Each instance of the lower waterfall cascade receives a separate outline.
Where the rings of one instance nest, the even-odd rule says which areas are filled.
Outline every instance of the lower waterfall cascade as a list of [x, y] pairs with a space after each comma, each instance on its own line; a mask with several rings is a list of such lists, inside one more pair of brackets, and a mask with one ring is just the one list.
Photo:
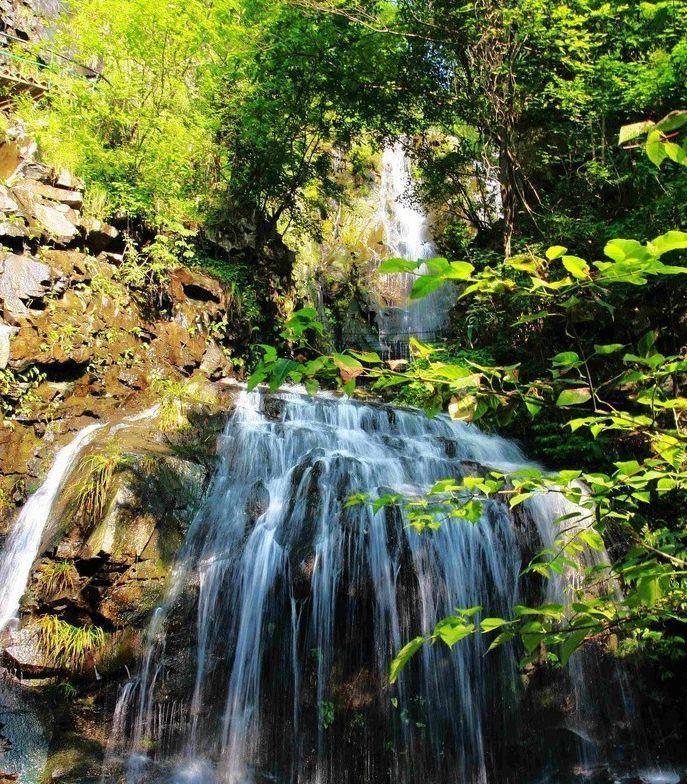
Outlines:
[[[389, 661], [412, 636], [430, 632], [436, 621], [457, 607], [483, 606], [485, 615], [503, 615], [524, 596], [519, 576], [524, 557], [550, 538], [554, 520], [566, 511], [565, 502], [551, 493], [530, 499], [516, 516], [500, 502], [488, 501], [478, 523], [448, 523], [429, 536], [408, 528], [396, 507], [373, 512], [369, 504], [347, 505], [353, 493], [418, 492], [440, 479], [483, 467], [509, 470], [527, 463], [516, 444], [443, 417], [428, 419], [423, 413], [289, 391], [273, 395], [241, 391], [219, 442], [219, 464], [179, 555], [165, 600], [152, 615], [138, 673], [120, 689], [111, 730], [104, 774], [107, 780], [196, 782], [345, 784], [349, 782], [554, 782], [588, 780], [560, 776], [535, 750], [536, 739], [522, 723], [516, 651], [507, 646], [485, 656], [488, 640], [476, 634], [450, 649], [426, 645], [392, 688], [388, 683]], [[594, 694], [598, 709], [576, 704], [569, 727], [561, 727], [579, 765], [610, 762], [594, 738], [594, 729], [625, 709], [616, 697], [623, 690], [620, 677], [607, 695]], [[607, 780], [670, 782], [672, 774], [657, 769], [652, 778]], [[570, 670], [567, 678], [591, 678], [593, 667], [581, 673]], [[571, 699], [586, 699], [573, 684]]]

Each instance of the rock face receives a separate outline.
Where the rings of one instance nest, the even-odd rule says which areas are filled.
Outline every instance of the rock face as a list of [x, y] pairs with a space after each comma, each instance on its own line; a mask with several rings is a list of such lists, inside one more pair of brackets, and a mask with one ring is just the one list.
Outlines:
[[[69, 782], [99, 775], [109, 727], [112, 689], [128, 678], [141, 646], [141, 638], [153, 610], [159, 603], [172, 565], [196, 510], [214, 462], [215, 445], [234, 394], [227, 386], [198, 381], [206, 385], [203, 404], [192, 403], [184, 410], [185, 422], [178, 430], [162, 433], [155, 415], [128, 420], [102, 430], [101, 437], [89, 446], [61, 491], [53, 525], [44, 538], [41, 556], [35, 565], [23, 601], [19, 626], [6, 632], [0, 643], [2, 663], [12, 679], [7, 688], [26, 714], [24, 690], [38, 696], [39, 715], [33, 720], [37, 727], [45, 726], [50, 742], [46, 740], [42, 779]], [[105, 499], [96, 509], [82, 502], [85, 493], [95, 492], [99, 482], [94, 460], [105, 453], [115, 458], [112, 480], [100, 487]], [[5, 730], [0, 723], [0, 765], [22, 756], [20, 747], [25, 740], [12, 725]], [[82, 635], [82, 653], [66, 656], [62, 633]]]

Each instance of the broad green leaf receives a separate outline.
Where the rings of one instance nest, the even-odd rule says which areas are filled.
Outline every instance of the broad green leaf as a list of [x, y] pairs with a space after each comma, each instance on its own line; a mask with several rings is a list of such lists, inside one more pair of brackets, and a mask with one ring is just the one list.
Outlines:
[[576, 352], [569, 351], [567, 352], [562, 352], [556, 355], [552, 359], [552, 361], [555, 366], [559, 366], [568, 367], [573, 365], [579, 361], [580, 357]]
[[582, 644], [586, 638], [587, 634], [587, 630], [578, 630], [567, 634], [561, 644], [561, 649], [560, 658], [562, 666], [566, 666], [571, 656]]
[[448, 272], [444, 273], [442, 277], [447, 280], [457, 280], [462, 281], [469, 280], [474, 270], [474, 266], [467, 262], [455, 261], [450, 263], [450, 268]]
[[646, 154], [649, 159], [655, 166], [660, 167], [667, 156], [664, 143], [663, 144], [661, 133], [657, 131], [653, 131], [649, 133], [645, 147]]
[[615, 344], [595, 345], [594, 349], [597, 355], [608, 355], [624, 349], [624, 344]]
[[659, 256], [674, 250], [687, 248], [687, 233], [680, 231], [670, 231], [650, 241], [649, 246], [650, 250], [657, 256]]
[[379, 364], [383, 361], [376, 352], [369, 352], [350, 350], [350, 354], [360, 361], [370, 364]]
[[475, 625], [471, 623], [466, 623], [461, 617], [451, 616], [440, 621], [435, 627], [434, 634], [440, 638], [445, 644], [451, 647], [461, 640], [475, 632]]
[[391, 662], [389, 676], [389, 682], [392, 684], [396, 682], [399, 675], [408, 662], [427, 640], [424, 636], [418, 636], [405, 645]]
[[562, 407], [583, 404], [591, 399], [591, 394], [588, 387], [583, 387], [579, 388], [563, 390], [558, 397], [556, 404], [557, 406]]
[[412, 261], [400, 258], [393, 258], [385, 261], [380, 264], [377, 270], [379, 274], [407, 273], [416, 271], [422, 262]]
[[655, 128], [665, 134], [669, 133], [682, 127], [687, 124], [687, 110], [681, 109], [672, 111], [657, 123], [656, 123]]
[[481, 621], [480, 626], [481, 630], [485, 633], [490, 632], [496, 629], [508, 624], [510, 622], [501, 618], [492, 617], [490, 618], [485, 618]]
[[412, 288], [410, 295], [410, 299], [413, 300], [424, 298], [439, 288], [444, 284], [444, 280], [442, 276], [436, 275], [423, 275], [416, 280]]
[[555, 245], [548, 248], [545, 254], [548, 260], [554, 260], [563, 256], [567, 252], [567, 248], [559, 245]]
[[562, 262], [566, 270], [572, 274], [576, 279], [584, 279], [590, 277], [590, 268], [588, 263], [583, 259], [576, 256], [564, 255], [562, 258]]
[[618, 144], [622, 145], [639, 137], [640, 136], [644, 135], [653, 128], [655, 124], [651, 121], [641, 121], [638, 122], [622, 126], [620, 130]]
[[619, 239], [611, 239], [604, 248], [604, 254], [618, 263], [629, 259], [646, 260], [650, 258], [650, 254], [644, 246], [636, 240]]

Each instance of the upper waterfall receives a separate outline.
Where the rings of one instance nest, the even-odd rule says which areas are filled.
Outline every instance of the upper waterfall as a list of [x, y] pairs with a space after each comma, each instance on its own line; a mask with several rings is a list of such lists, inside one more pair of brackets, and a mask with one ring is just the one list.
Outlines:
[[[378, 215], [384, 230], [384, 246], [388, 258], [400, 258], [417, 261], [435, 256], [436, 250], [430, 236], [429, 218], [425, 210], [417, 203], [410, 162], [402, 143], [398, 141], [383, 149], [381, 175], [378, 193]], [[418, 301], [408, 300], [416, 276], [408, 273], [383, 276], [381, 292], [385, 305], [380, 308], [377, 318], [380, 329], [380, 344], [393, 354], [402, 354], [410, 336], [426, 341], [437, 340], [445, 326], [452, 301], [450, 289], [441, 289]], [[419, 272], [427, 271], [423, 264]]]

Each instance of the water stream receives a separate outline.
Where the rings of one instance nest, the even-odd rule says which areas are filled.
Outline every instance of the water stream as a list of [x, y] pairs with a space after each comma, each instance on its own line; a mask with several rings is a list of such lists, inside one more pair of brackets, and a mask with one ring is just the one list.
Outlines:
[[44, 531], [59, 492], [82, 450], [92, 439], [102, 425], [96, 423], [83, 428], [68, 444], [58, 451], [53, 464], [41, 486], [30, 496], [14, 523], [0, 556], [0, 635], [15, 616], [24, 593], [32, 566], [38, 554]]
[[420, 413], [292, 393], [269, 396], [242, 392], [220, 440], [220, 464], [181, 553], [166, 601], [153, 616], [139, 673], [121, 690], [108, 757], [108, 772], [124, 766], [127, 781], [276, 782], [343, 784], [358, 782], [505, 782], [502, 772], [527, 728], [521, 724], [515, 650], [508, 647], [485, 656], [487, 640], [477, 635], [449, 650], [441, 646], [427, 646], [393, 689], [387, 682], [389, 661], [405, 642], [457, 607], [483, 606], [485, 615], [501, 615], [522, 598], [519, 578], [523, 554], [540, 545], [566, 504], [553, 494], [534, 498], [516, 519], [501, 502], [488, 502], [479, 523], [449, 523], [432, 535], [420, 535], [406, 525], [398, 508], [373, 512], [369, 504], [350, 506], [346, 502], [354, 492], [420, 492], [437, 480], [488, 466], [506, 470], [526, 463], [515, 444], [444, 418], [429, 419]]
[[[400, 141], [386, 147], [382, 154], [382, 168], [378, 199], [378, 214], [384, 230], [384, 244], [387, 258], [401, 258], [415, 261], [432, 258], [437, 253], [430, 237], [428, 215], [416, 201], [410, 162]], [[408, 337], [413, 336], [430, 343], [440, 337], [448, 319], [448, 314], [454, 299], [451, 287], [445, 287], [420, 300], [414, 301], [408, 299], [417, 275], [407, 273], [382, 276], [382, 297], [388, 304], [380, 309], [377, 316], [382, 351], [394, 357], [408, 357]], [[418, 272], [426, 272], [427, 268], [423, 265]]]

